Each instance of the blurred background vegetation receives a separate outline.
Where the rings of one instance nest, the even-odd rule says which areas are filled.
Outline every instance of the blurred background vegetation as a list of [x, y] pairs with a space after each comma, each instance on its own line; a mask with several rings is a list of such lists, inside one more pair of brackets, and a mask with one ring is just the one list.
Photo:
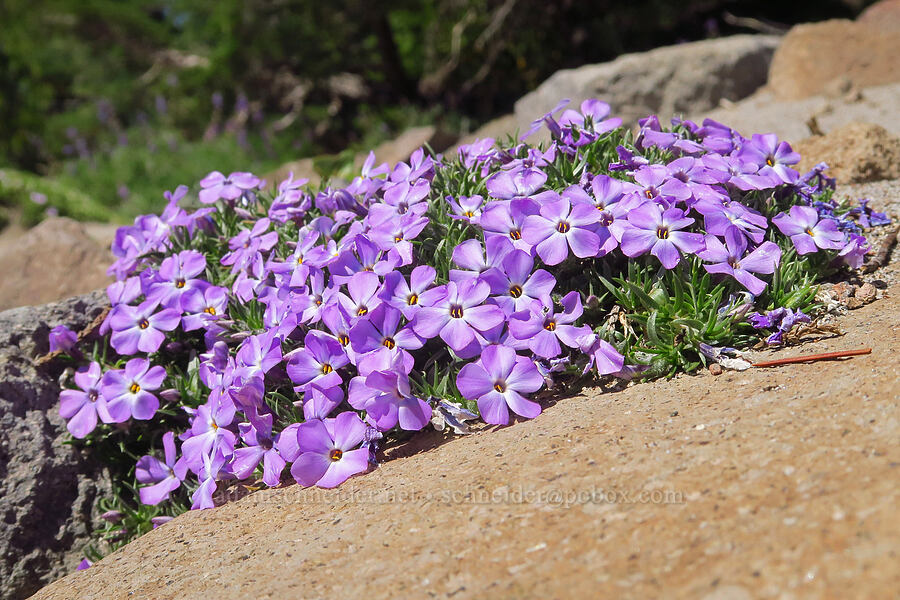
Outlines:
[[576, 0], [128, 0], [1, 0], [0, 15], [0, 228], [11, 213], [31, 224], [50, 212], [82, 219], [120, 220], [161, 207], [162, 191], [195, 182], [211, 170], [249, 170], [261, 174], [295, 158], [370, 147], [408, 127], [434, 123], [451, 132], [466, 133], [488, 119], [510, 111], [516, 100], [558, 69], [609, 60], [620, 54], [678, 42], [756, 30], [785, 30], [793, 23], [837, 17], [854, 17], [870, 0], [636, 0], [631, 2]]

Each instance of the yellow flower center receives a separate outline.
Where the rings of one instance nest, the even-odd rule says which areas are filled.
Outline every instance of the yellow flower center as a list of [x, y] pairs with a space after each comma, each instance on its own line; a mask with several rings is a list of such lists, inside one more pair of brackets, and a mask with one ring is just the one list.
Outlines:
[[204, 308], [204, 312], [209, 314], [212, 315], [216, 315], [216, 309], [212, 306], [210, 306], [205, 309]]
[[323, 374], [327, 374], [332, 373], [333, 369], [331, 365], [327, 363], [325, 363], [321, 366], [321, 370]]
[[555, 331], [556, 327], [556, 322], [552, 320], [545, 322], [544, 328], [545, 330], [550, 331]]
[[329, 455], [329, 459], [334, 462], [341, 460], [343, 452], [339, 449], [335, 449], [331, 451]]
[[496, 391], [501, 393], [505, 392], [506, 387], [504, 382], [500, 381], [497, 381], [494, 385], [493, 387]]
[[347, 346], [350, 342], [349, 336], [346, 334], [342, 334], [338, 336], [338, 338], [339, 343], [343, 346]]
[[668, 228], [664, 227], [658, 227], [657, 232], [657, 237], [660, 239], [667, 239], [669, 236], [669, 232]]
[[385, 337], [383, 341], [383, 345], [389, 349], [393, 349], [394, 348], [396, 344], [394, 339], [389, 337]]
[[150, 325], [148, 320], [146, 319], [142, 319], [138, 324], [139, 328], [143, 329], [147, 329]]
[[514, 285], [510, 287], [509, 291], [510, 295], [514, 298], [518, 298], [522, 295], [523, 291], [522, 287], [518, 285]]
[[517, 229], [513, 229], [515, 230], [510, 231], [509, 235], [511, 239], [516, 240], [520, 240], [521, 238], [521, 232]]
[[562, 221], [557, 224], [556, 230], [561, 233], [566, 233], [570, 230], [570, 226], [567, 222], [563, 221]]
[[136, 382], [133, 382], [129, 388], [129, 391], [133, 394], [134, 394], [138, 393], [141, 389], [140, 385]]
[[463, 307], [458, 305], [453, 305], [450, 310], [451, 317], [456, 318], [463, 318]]
[[416, 293], [412, 293], [408, 296], [407, 301], [408, 305], [416, 305], [418, 301], [418, 297]]
[[356, 312], [357, 316], [363, 316], [367, 314], [368, 313], [368, 309], [364, 306], [360, 306], [357, 310]]

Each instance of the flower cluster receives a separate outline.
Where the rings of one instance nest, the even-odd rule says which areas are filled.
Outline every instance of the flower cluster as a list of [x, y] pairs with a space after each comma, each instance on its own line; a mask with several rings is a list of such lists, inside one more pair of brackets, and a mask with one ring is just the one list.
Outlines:
[[[380, 444], [431, 424], [466, 431], [475, 409], [486, 424], [508, 425], [512, 414], [534, 419], [542, 410], [534, 394], [543, 388], [593, 372], [627, 379], [649, 367], [663, 318], [694, 335], [673, 335], [672, 348], [699, 357], [698, 342], [714, 341], [715, 326], [737, 336], [750, 302], [767, 309], [792, 289], [772, 281], [788, 253], [812, 269], [814, 254], [823, 266], [842, 259], [857, 266], [866, 250], [864, 238], [842, 226], [832, 202], [830, 215], [818, 207], [829, 184], [824, 176], [801, 177], [792, 167], [800, 157], [772, 134], [745, 138], [721, 123], [678, 121], [665, 130], [654, 116], [643, 120], [635, 138], [595, 99], [556, 117], [563, 105], [534, 122], [551, 130], [552, 142], [541, 147], [482, 139], [445, 158], [417, 150], [406, 163], [376, 166], [371, 153], [360, 175], [347, 184], [313, 188], [292, 176], [269, 192], [264, 181], [248, 173], [212, 173], [200, 182], [199, 209], [190, 212], [179, 205], [189, 192], [183, 185], [170, 195], [162, 216], [142, 216], [116, 234], [109, 298], [113, 307], [102, 329], [119, 360], [109, 361], [101, 343], [62, 395], [60, 410], [75, 438], [89, 436], [99, 425], [159, 419], [179, 431], [158, 431], [165, 457], [143, 456], [135, 468], [142, 503], [153, 504], [189, 492], [193, 508], [213, 507], [219, 482], [257, 478], [272, 487], [289, 475], [300, 484], [332, 487], [377, 465]], [[713, 302], [709, 318], [665, 309], [670, 292], [621, 280], [634, 267], [655, 283], [674, 273], [686, 286], [715, 285], [713, 294], [694, 294], [694, 310]], [[596, 296], [613, 281], [652, 304], [654, 314], [627, 316], [610, 296]], [[56, 346], [70, 347], [70, 336], [58, 331]], [[745, 297], [743, 311], [736, 310], [735, 297]]]

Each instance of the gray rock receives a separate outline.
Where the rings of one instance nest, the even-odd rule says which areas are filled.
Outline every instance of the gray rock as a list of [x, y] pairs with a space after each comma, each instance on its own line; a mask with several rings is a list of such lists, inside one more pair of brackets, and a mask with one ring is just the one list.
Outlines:
[[874, 123], [882, 126], [895, 136], [900, 136], [900, 82], [879, 86], [867, 87], [845, 97], [815, 96], [800, 100], [780, 101], [769, 91], [763, 90], [739, 102], [707, 112], [699, 110], [691, 115], [698, 122], [708, 117], [732, 127], [747, 136], [753, 133], [776, 133], [779, 137], [793, 143], [809, 137], [813, 133], [807, 124], [815, 117], [817, 126], [826, 134], [837, 128], [854, 121]]
[[628, 123], [653, 113], [666, 117], [714, 108], [723, 100], [737, 101], [751, 94], [766, 83], [769, 64], [780, 40], [779, 36], [739, 35], [730, 37], [659, 48], [646, 52], [623, 55], [610, 62], [559, 71], [515, 104], [515, 112], [520, 128], [525, 131], [531, 121], [552, 108], [562, 98], [570, 98], [575, 108], [584, 99], [595, 98], [608, 102], [614, 115], [622, 117]]
[[97, 496], [109, 490], [109, 482], [102, 468], [87, 455], [64, 442], [69, 437], [63, 420], [58, 413], [59, 377], [65, 365], [58, 361], [36, 367], [34, 359], [48, 352], [48, 332], [53, 326], [64, 324], [77, 332], [89, 324], [105, 307], [106, 297], [102, 290], [56, 303], [33, 307], [24, 307], [0, 312], [0, 598], [20, 598], [30, 595], [51, 581], [74, 570], [81, 558], [92, 528], [92, 512]]

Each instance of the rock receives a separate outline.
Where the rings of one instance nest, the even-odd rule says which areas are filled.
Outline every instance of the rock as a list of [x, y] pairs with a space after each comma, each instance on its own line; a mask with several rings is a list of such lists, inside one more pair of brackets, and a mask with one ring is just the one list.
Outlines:
[[848, 309], [853, 310], [857, 309], [863, 306], [864, 302], [859, 298], [855, 297], [852, 297], [847, 299], [843, 302]]
[[821, 95], [799, 100], [782, 101], [777, 99], [770, 90], [761, 90], [752, 96], [732, 105], [708, 111], [699, 110], [690, 116], [699, 123], [707, 117], [726, 124], [747, 136], [753, 133], [776, 133], [779, 137], [794, 144], [818, 132], [811, 130], [808, 124], [813, 116], [819, 129], [827, 133], [841, 126], [855, 121], [879, 124], [894, 136], [900, 136], [900, 82], [874, 87], [868, 87], [860, 91], [860, 97], [828, 97]]
[[823, 93], [830, 82], [838, 78], [846, 78], [859, 88], [900, 81], [900, 62], [896, 59], [900, 51], [900, 29], [891, 29], [873, 25], [867, 21], [830, 20], [822, 22], [797, 25], [789, 31], [775, 53], [769, 70], [768, 87], [778, 100], [797, 100]]
[[722, 366], [717, 363], [713, 363], [709, 365], [708, 369], [710, 373], [715, 376], [722, 374], [723, 370]]
[[900, 31], [900, 0], [882, 0], [868, 7], [857, 19], [857, 22], [890, 31]]
[[58, 414], [59, 376], [63, 367], [49, 364], [37, 369], [33, 359], [48, 352], [48, 333], [53, 326], [64, 324], [78, 332], [101, 312], [106, 303], [105, 293], [98, 292], [43, 306], [18, 308], [0, 313], [0, 517], [0, 598], [22, 598], [34, 593], [43, 585], [74, 570], [81, 558], [91, 530], [92, 510], [98, 495], [109, 491], [109, 483], [101, 467], [74, 446], [62, 444], [68, 437], [63, 420]]
[[794, 149], [803, 157], [797, 168], [802, 172], [807, 171], [819, 162], [825, 161], [829, 166], [829, 175], [843, 182], [860, 183], [896, 178], [900, 177], [900, 138], [891, 134], [883, 126], [866, 123], [853, 122], [833, 130], [824, 135], [810, 137], [794, 145]]
[[586, 98], [597, 98], [609, 102], [613, 114], [629, 122], [656, 112], [663, 117], [714, 108], [723, 100], [736, 101], [748, 96], [765, 83], [770, 61], [780, 38], [776, 36], [740, 35], [659, 48], [647, 52], [622, 55], [611, 62], [558, 71], [535, 90], [522, 98], [514, 106], [520, 130], [525, 131], [531, 122], [555, 106], [561, 98], [570, 98], [574, 107]]
[[856, 290], [854, 297], [866, 304], [873, 302], [877, 296], [877, 288], [871, 283], [866, 282]]
[[104, 287], [111, 282], [105, 271], [113, 259], [108, 246], [103, 245], [87, 231], [84, 224], [67, 218], [50, 218], [19, 236], [4, 237], [0, 242], [0, 310], [30, 304], [37, 304], [54, 301]]

